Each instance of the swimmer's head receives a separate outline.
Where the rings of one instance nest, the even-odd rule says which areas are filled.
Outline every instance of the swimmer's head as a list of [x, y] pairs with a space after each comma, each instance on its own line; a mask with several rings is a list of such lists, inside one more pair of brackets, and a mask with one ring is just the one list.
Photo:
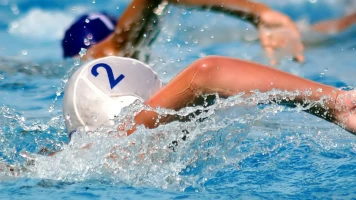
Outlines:
[[65, 90], [63, 102], [63, 113], [68, 134], [80, 127], [85, 127], [85, 130], [92, 131], [109, 121], [119, 114], [122, 109], [137, 100], [142, 101], [146, 100], [162, 87], [162, 82], [154, 71], [147, 65], [139, 61], [129, 58], [117, 57], [111, 56], [92, 61], [80, 67], [72, 76], [67, 83]]
[[83, 15], [68, 28], [65, 33], [64, 37], [62, 41], [63, 54], [64, 58], [73, 57], [79, 54], [81, 48], [88, 48], [92, 45], [97, 43], [103, 40], [111, 34], [115, 29], [116, 23], [116, 19], [104, 13], [90, 13], [92, 14]]

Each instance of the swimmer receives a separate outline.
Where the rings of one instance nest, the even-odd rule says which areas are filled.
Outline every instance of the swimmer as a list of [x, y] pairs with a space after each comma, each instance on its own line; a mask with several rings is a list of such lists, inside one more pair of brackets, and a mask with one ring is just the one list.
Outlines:
[[[72, 25], [66, 32], [62, 44], [64, 52], [64, 57], [73, 57], [78, 55], [82, 48], [89, 49], [84, 58], [98, 58], [110, 55], [125, 56], [147, 61], [146, 55], [139, 55], [143, 48], [147, 48], [154, 39], [160, 28], [161, 16], [165, 14], [164, 10], [168, 3], [198, 8], [204, 9], [209, 8], [210, 10], [222, 12], [241, 18], [251, 23], [258, 29], [261, 43], [273, 65], [277, 62], [274, 55], [274, 51], [287, 45], [292, 47], [290, 53], [297, 61], [302, 62], [305, 60], [303, 54], [304, 48], [297, 27], [289, 17], [279, 12], [275, 11], [263, 4], [246, 0], [142, 0], [133, 0], [116, 23], [108, 14], [96, 13], [83, 16]], [[274, 29], [282, 29], [288, 31], [288, 34], [281, 34]]]
[[187, 106], [199, 105], [199, 98], [204, 95], [215, 94], [222, 98], [227, 98], [241, 93], [246, 97], [254, 95], [255, 91], [265, 93], [274, 90], [289, 92], [282, 98], [281, 93], [269, 93], [269, 101], [277, 103], [286, 103], [290, 106], [301, 105], [306, 108], [306, 112], [336, 124], [354, 134], [356, 133], [356, 119], [355, 110], [356, 91], [345, 91], [309, 80], [269, 67], [254, 63], [226, 57], [210, 56], [197, 60], [182, 71], [164, 86], [155, 72], [146, 64], [131, 58], [109, 56], [89, 62], [80, 67], [67, 82], [63, 100], [64, 104], [63, 111], [67, 131], [70, 138], [78, 128], [84, 127], [86, 131], [94, 131], [99, 127], [110, 123], [115, 116], [119, 116], [122, 109], [136, 101], [140, 101], [153, 109], [143, 110], [134, 116], [134, 125], [126, 128], [125, 124], [118, 126], [118, 131], [126, 131], [127, 135], [134, 133], [137, 127], [141, 125], [149, 129], [155, 128], [161, 124], [169, 123], [175, 118], [171, 116], [159, 116], [154, 109], [163, 108], [177, 111]]

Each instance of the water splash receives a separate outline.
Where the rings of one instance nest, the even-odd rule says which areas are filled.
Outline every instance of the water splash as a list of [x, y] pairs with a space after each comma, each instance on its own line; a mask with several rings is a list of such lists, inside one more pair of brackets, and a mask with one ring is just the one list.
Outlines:
[[[112, 126], [101, 127], [96, 132], [87, 132], [80, 130], [74, 134], [70, 142], [66, 138], [61, 116], [53, 117], [47, 122], [40, 122], [27, 126], [23, 123], [24, 119], [9, 108], [3, 107], [1, 113], [1, 120], [5, 125], [1, 131], [0, 139], [4, 141], [1, 147], [3, 160], [14, 164], [18, 169], [18, 173], [10, 173], [10, 176], [15, 176], [66, 181], [106, 180], [110, 182], [138, 186], [150, 186], [161, 188], [198, 191], [207, 189], [213, 180], [223, 171], [248, 169], [252, 166], [257, 166], [273, 168], [294, 156], [293, 151], [306, 144], [310, 148], [315, 148], [322, 152], [326, 149], [335, 148], [335, 142], [320, 134], [324, 130], [314, 129], [319, 132], [315, 135], [313, 128], [302, 126], [303, 121], [295, 123], [299, 120], [283, 124], [267, 121], [277, 115], [298, 113], [310, 107], [300, 105], [295, 108], [287, 108], [271, 101], [269, 96], [279, 94], [281, 100], [295, 96], [300, 93], [293, 93], [274, 91], [263, 93], [256, 92], [247, 98], [243, 93], [227, 99], [217, 97], [213, 105], [207, 106], [188, 107], [178, 111], [159, 108], [155, 110], [137, 102], [123, 110], [122, 114], [113, 121]], [[128, 137], [121, 132], [117, 132], [116, 128], [122, 121], [126, 123], [132, 119], [132, 113], [136, 113], [143, 109], [153, 110], [162, 116], [175, 115], [179, 118], [190, 118], [187, 122], [173, 122], [151, 130], [140, 126], [135, 133]], [[53, 151], [59, 151], [53, 156], [48, 156], [36, 154], [44, 146]], [[257, 157], [262, 160], [256, 161]], [[336, 127], [334, 131], [340, 130]], [[298, 134], [303, 131], [303, 135]]]

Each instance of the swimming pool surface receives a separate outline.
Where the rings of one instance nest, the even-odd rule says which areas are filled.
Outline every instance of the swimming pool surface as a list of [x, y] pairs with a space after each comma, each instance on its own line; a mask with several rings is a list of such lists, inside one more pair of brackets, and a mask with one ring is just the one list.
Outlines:
[[[226, 99], [218, 99], [214, 105], [205, 109], [198, 119], [185, 123], [176, 122], [151, 130], [140, 129], [130, 137], [108, 136], [104, 134], [115, 127], [104, 127], [89, 135], [79, 132], [70, 143], [66, 135], [61, 111], [62, 105], [63, 87], [72, 71], [81, 63], [77, 60], [63, 61], [59, 42], [64, 29], [82, 12], [103, 10], [119, 16], [130, 1], [86, 1], [82, 0], [64, 1], [59, 0], [45, 1], [0, 0], [0, 162], [9, 164], [18, 169], [11, 173], [0, 172], [0, 199], [356, 199], [356, 137], [340, 128], [301, 111], [303, 108], [288, 108], [276, 105], [255, 105], [256, 101], [265, 99], [263, 94], [246, 99], [237, 96]], [[149, 63], [165, 82], [169, 81], [174, 75], [196, 59], [208, 55], [224, 55], [268, 64], [252, 26], [225, 15], [171, 6], [168, 10], [161, 31], [151, 49]], [[313, 80], [345, 89], [353, 89], [356, 84], [356, 26], [340, 34], [320, 37], [305, 35], [307, 62], [301, 65], [293, 62], [287, 57], [282, 59], [278, 68]], [[305, 21], [314, 22], [332, 17], [337, 17], [356, 8], [352, 1], [343, 0], [307, 1], [290, 0], [283, 2], [275, 0], [266, 0], [272, 7], [287, 13], [298, 22]], [[36, 154], [43, 148], [61, 152], [52, 157]], [[201, 108], [188, 108], [177, 113], [184, 115]], [[80, 147], [91, 142], [96, 144], [90, 148], [84, 150]], [[189, 130], [186, 141], [180, 139], [186, 133], [182, 130]], [[235, 106], [242, 102], [249, 102], [247, 106]], [[116, 155], [118, 159], [108, 159], [108, 155]], [[136, 105], [125, 112], [138, 108], [143, 105]], [[170, 141], [179, 141], [177, 146]], [[163, 113], [171, 111], [158, 110]]]

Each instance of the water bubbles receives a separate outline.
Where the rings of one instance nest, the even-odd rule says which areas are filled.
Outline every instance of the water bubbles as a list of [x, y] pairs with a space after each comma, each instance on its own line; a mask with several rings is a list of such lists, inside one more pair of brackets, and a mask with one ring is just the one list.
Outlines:
[[5, 75], [0, 73], [0, 80], [3, 80], [5, 77]]
[[85, 18], [85, 22], [88, 23], [91, 21], [87, 18], [86, 20]]
[[92, 0], [92, 3], [95, 4], [97, 2], [94, 0]]

